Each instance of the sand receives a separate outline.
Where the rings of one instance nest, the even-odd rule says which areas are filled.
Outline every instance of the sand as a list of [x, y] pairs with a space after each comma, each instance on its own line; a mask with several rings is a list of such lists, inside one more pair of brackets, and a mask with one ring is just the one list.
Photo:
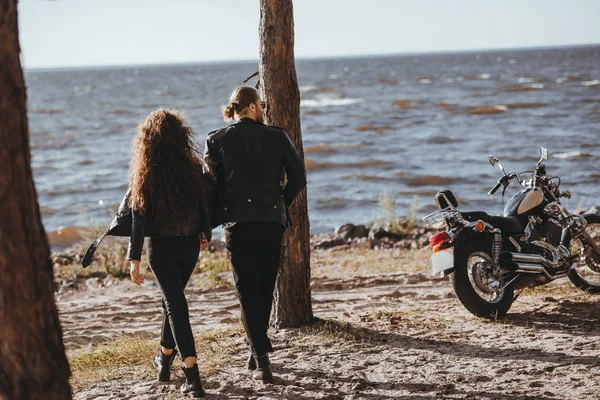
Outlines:
[[[230, 343], [234, 361], [216, 368], [216, 373], [202, 379], [210, 399], [580, 399], [600, 399], [600, 330], [598, 297], [583, 293], [564, 280], [521, 294], [506, 318], [496, 321], [478, 319], [466, 311], [456, 298], [447, 279], [431, 279], [424, 265], [397, 268], [397, 272], [368, 274], [368, 265], [352, 274], [344, 274], [341, 260], [352, 259], [357, 249], [317, 250], [313, 255], [314, 278], [312, 284], [314, 314], [322, 320], [313, 328], [270, 330], [276, 350], [271, 357], [276, 378], [275, 384], [254, 383], [244, 365], [248, 351], [240, 335], [231, 336]], [[69, 354], [130, 335], [152, 338], [159, 337], [161, 313], [158, 289], [150, 279], [141, 288], [126, 281], [114, 282], [108, 287], [93, 287], [57, 295], [65, 341]], [[74, 386], [74, 399], [179, 399], [178, 389], [184, 374], [176, 367], [172, 383], [160, 384], [148, 369], [132, 368], [118, 377]], [[209, 289], [190, 286], [187, 292], [193, 328], [196, 334], [211, 329], [241, 328], [237, 298], [231, 286]], [[390, 266], [400, 257], [393, 251], [372, 251], [380, 264], [386, 259]]]

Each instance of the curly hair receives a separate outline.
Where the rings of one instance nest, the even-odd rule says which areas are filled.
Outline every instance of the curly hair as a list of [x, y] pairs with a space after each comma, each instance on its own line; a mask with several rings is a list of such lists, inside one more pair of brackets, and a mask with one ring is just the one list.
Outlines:
[[196, 206], [199, 200], [208, 196], [210, 189], [205, 173], [206, 169], [205, 164], [199, 151], [193, 141], [194, 134], [191, 128], [185, 125], [183, 115], [177, 110], [160, 109], [150, 113], [146, 119], [137, 127], [137, 132], [132, 145], [132, 157], [130, 167], [130, 190], [129, 205], [131, 209], [143, 215], [151, 215], [159, 210], [168, 212], [171, 217], [181, 217], [192, 207]]

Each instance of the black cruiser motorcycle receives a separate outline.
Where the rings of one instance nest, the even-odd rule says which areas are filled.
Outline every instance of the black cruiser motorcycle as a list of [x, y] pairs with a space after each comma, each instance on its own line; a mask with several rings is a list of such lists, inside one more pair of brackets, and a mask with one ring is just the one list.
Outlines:
[[431, 237], [430, 242], [434, 253], [431, 258], [431, 271], [433, 275], [450, 276], [458, 299], [475, 316], [494, 319], [505, 316], [521, 290], [549, 283], [559, 278], [568, 277], [575, 286], [590, 293], [600, 293], [600, 215], [577, 215], [569, 213], [560, 203], [560, 197], [571, 198], [571, 191], [560, 191], [561, 177], [547, 175], [543, 161], [548, 159], [548, 151], [541, 147], [541, 157], [533, 171], [507, 173], [497, 159], [490, 155], [491, 166], [498, 165], [503, 175], [488, 194], [492, 195], [502, 188], [503, 192], [516, 179], [522, 188], [506, 203], [503, 216], [491, 216], [484, 212], [459, 212], [457, 200], [451, 191], [444, 190], [436, 194], [435, 199], [440, 209], [424, 218], [427, 225], [442, 224], [448, 229]]

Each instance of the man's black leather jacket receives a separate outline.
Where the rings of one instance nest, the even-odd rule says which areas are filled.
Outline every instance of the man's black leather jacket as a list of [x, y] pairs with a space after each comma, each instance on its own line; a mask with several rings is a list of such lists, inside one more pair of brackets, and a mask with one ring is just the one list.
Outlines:
[[[213, 227], [228, 222], [248, 222], [265, 221], [279, 223], [285, 226], [290, 226], [291, 222], [289, 218], [288, 209], [298, 194], [306, 186], [306, 174], [303, 161], [290, 139], [282, 128], [264, 125], [249, 118], [243, 118], [239, 122], [210, 133], [206, 139], [205, 152], [205, 160], [211, 168], [216, 178], [215, 207], [213, 217]], [[287, 176], [287, 183], [284, 188], [284, 171]]]

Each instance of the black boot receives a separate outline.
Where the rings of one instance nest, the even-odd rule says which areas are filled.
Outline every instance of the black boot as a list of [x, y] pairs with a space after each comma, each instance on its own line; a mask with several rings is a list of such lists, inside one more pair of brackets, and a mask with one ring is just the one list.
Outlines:
[[255, 359], [252, 351], [250, 351], [250, 354], [247, 361], [247, 366], [248, 370], [254, 371], [257, 367], [256, 361]]
[[161, 348], [159, 348], [158, 352], [153, 359], [153, 363], [158, 372], [158, 380], [161, 382], [165, 382], [170, 381], [171, 366], [174, 360], [177, 353], [177, 349], [173, 349], [171, 355], [167, 355], [163, 353]]
[[192, 367], [188, 368], [182, 367], [186, 377], [186, 380], [183, 384], [180, 389], [181, 393], [190, 395], [195, 398], [205, 398], [205, 393], [202, 387], [201, 380], [199, 374], [198, 365], [196, 364]]
[[254, 356], [257, 367], [253, 374], [253, 379], [262, 381], [265, 383], [273, 383], [274, 379], [270, 366], [270, 361], [267, 353], [263, 354], [265, 355], [259, 356]]

